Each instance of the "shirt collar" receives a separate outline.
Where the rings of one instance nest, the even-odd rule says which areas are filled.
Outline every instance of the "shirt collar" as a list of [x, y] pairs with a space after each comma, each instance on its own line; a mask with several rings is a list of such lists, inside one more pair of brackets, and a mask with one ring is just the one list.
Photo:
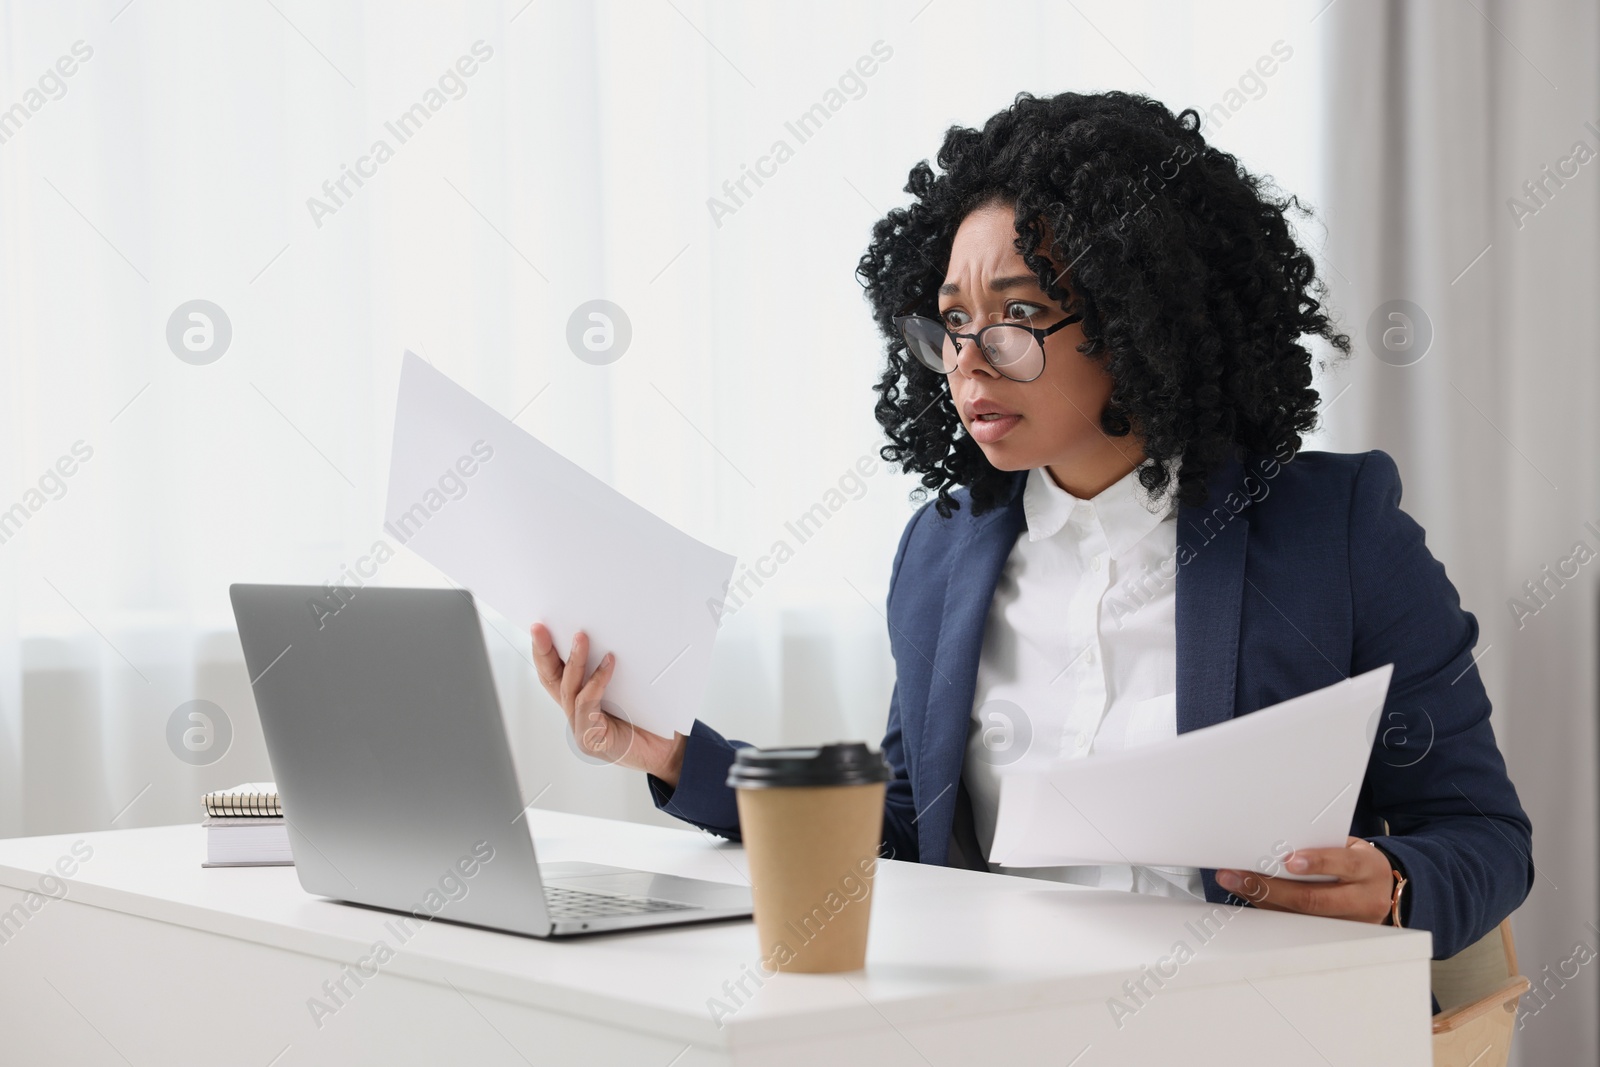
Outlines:
[[1078, 498], [1058, 486], [1043, 466], [1029, 471], [1023, 495], [1023, 506], [1030, 541], [1039, 541], [1056, 535], [1074, 519], [1083, 527], [1098, 526], [1111, 553], [1119, 555], [1145, 537], [1172, 513], [1176, 474], [1161, 497], [1153, 500], [1140, 483], [1138, 467], [1091, 499]]

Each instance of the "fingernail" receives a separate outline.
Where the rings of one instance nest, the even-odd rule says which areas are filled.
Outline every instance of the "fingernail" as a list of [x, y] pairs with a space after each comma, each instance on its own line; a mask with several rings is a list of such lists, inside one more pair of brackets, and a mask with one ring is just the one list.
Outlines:
[[1233, 872], [1223, 871], [1217, 874], [1216, 879], [1219, 885], [1229, 889], [1239, 888], [1240, 880]]
[[609, 667], [614, 659], [614, 654], [609, 652], [603, 657], [602, 666], [605, 667]]
[[1294, 856], [1287, 860], [1286, 865], [1288, 869], [1296, 873], [1303, 873], [1310, 867], [1309, 860], [1304, 857], [1298, 856]]

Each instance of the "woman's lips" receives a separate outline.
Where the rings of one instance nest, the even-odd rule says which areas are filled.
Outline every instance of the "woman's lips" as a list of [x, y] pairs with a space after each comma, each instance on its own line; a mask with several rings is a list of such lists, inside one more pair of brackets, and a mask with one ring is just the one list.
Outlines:
[[974, 416], [970, 422], [969, 432], [973, 439], [981, 445], [993, 444], [998, 442], [1010, 433], [1020, 421], [1021, 415], [992, 413]]

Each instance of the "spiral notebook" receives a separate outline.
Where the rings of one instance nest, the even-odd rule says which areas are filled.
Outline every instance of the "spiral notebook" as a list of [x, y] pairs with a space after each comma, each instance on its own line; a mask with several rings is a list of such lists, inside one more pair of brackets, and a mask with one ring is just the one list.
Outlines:
[[274, 782], [254, 782], [204, 794], [203, 801], [208, 818], [202, 824], [206, 828], [207, 854], [202, 866], [215, 867], [293, 865], [293, 860], [286, 824]]

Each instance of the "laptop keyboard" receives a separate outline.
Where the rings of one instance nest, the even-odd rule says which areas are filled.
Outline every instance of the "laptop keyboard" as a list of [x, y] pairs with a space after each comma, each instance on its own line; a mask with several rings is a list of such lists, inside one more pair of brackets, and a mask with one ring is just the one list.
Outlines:
[[545, 885], [544, 890], [549, 915], [553, 921], [626, 916], [657, 912], [699, 909], [698, 905], [645, 897], [599, 893], [557, 886]]

